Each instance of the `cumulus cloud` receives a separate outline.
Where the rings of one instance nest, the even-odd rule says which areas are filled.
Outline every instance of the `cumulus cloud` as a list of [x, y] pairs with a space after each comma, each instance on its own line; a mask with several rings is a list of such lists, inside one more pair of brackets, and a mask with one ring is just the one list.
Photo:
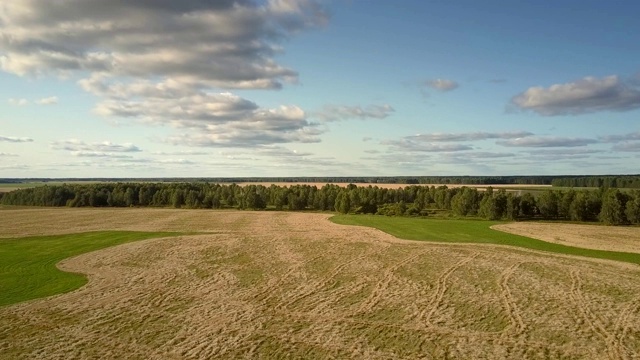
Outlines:
[[[166, 125], [185, 130], [168, 141], [188, 145], [197, 144], [215, 146], [263, 145], [276, 143], [317, 141], [318, 126], [307, 121], [303, 110], [294, 105], [265, 108], [222, 89], [278, 89], [285, 83], [298, 82], [298, 72], [276, 62], [275, 56], [283, 51], [282, 43], [299, 32], [323, 25], [329, 17], [316, 0], [268, 0], [262, 1], [228, 0], [212, 1], [192, 0], [176, 1], [116, 0], [106, 3], [101, 0], [64, 0], [52, 2], [26, 0], [18, 2], [6, 2], [0, 11], [0, 69], [17, 75], [80, 74], [86, 77], [78, 82], [80, 87], [100, 98], [95, 108], [96, 113], [108, 118], [127, 119], [152, 125]], [[54, 103], [54, 98], [48, 98], [46, 103]]]
[[382, 105], [370, 105], [366, 107], [356, 106], [343, 106], [331, 105], [325, 106], [323, 110], [315, 113], [314, 116], [319, 119], [326, 122], [339, 121], [353, 119], [358, 119], [362, 120], [371, 119], [383, 119], [391, 115], [395, 111], [393, 107], [387, 104]]
[[428, 80], [423, 84], [426, 86], [430, 88], [444, 92], [453, 90], [459, 87], [459, 84], [455, 81], [447, 79], [444, 79], [439, 78], [435, 79]]
[[[315, 127], [300, 127], [286, 120], [280, 123], [276, 122], [263, 121], [256, 119], [255, 121], [243, 122], [241, 123], [237, 122], [219, 125], [211, 125], [207, 126], [207, 131], [203, 133], [185, 133], [170, 137], [165, 141], [174, 145], [179, 145], [201, 147], [251, 147], [262, 146], [266, 144], [281, 144], [294, 142], [305, 143], [313, 143], [321, 141], [317, 136], [323, 132]], [[302, 120], [305, 124], [307, 120]]]
[[35, 141], [31, 138], [23, 137], [16, 137], [0, 136], [0, 142], [5, 141], [3, 142], [22, 143], [31, 142]]
[[509, 147], [571, 147], [588, 146], [586, 145], [597, 143], [598, 141], [594, 139], [584, 138], [551, 137], [527, 137], [525, 138], [519, 138], [508, 140], [501, 140], [496, 142], [496, 144]]
[[80, 85], [86, 90], [104, 98], [95, 108], [96, 113], [108, 117], [130, 118], [139, 122], [156, 125], [166, 125], [186, 130], [190, 133], [171, 137], [168, 142], [190, 146], [250, 146], [289, 142], [311, 142], [310, 135], [318, 135], [322, 132], [317, 125], [306, 120], [306, 113], [299, 107], [292, 105], [285, 105], [274, 108], [262, 108], [253, 102], [228, 92], [215, 93], [196, 88], [171, 80], [155, 83], [142, 80], [127, 84], [110, 82], [99, 76], [80, 81]]
[[142, 150], [133, 144], [129, 143], [123, 144], [116, 144], [108, 141], [96, 143], [87, 143], [83, 141], [75, 139], [69, 139], [71, 140], [58, 141], [51, 144], [52, 148], [59, 150], [65, 150], [75, 152], [76, 156], [98, 156], [105, 153], [125, 153], [140, 152]]
[[24, 106], [28, 104], [28, 100], [23, 98], [19, 99], [10, 98], [7, 102], [11, 105], [18, 106]]
[[433, 142], [447, 142], [470, 141], [475, 141], [493, 139], [513, 139], [522, 138], [534, 135], [533, 133], [525, 131], [517, 131], [513, 132], [481, 132], [459, 133], [441, 133], [419, 134], [412, 136], [404, 137], [408, 139], [416, 141]]
[[529, 110], [545, 116], [568, 115], [573, 115], [603, 111], [627, 111], [640, 107], [640, 89], [631, 82], [624, 82], [614, 75], [601, 78], [588, 77], [572, 82], [561, 84], [555, 84], [547, 88], [541, 87], [532, 87], [512, 98], [511, 104], [523, 110]]
[[57, 1], [22, 0], [3, 3], [0, 15], [0, 53], [0, 66], [6, 71], [20, 75], [82, 71], [107, 73], [111, 75], [144, 78], [156, 76], [166, 76], [189, 82], [200, 82], [215, 86], [229, 88], [279, 88], [283, 81], [297, 81], [298, 73], [277, 63], [272, 56], [282, 51], [279, 42], [303, 30], [322, 25], [328, 20], [325, 11], [313, 0], [270, 0], [258, 2], [239, 0], [208, 1], [196, 0], [173, 1], [169, 0], [145, 1], [62, 0]]
[[54, 105], [58, 103], [58, 97], [54, 96], [50, 97], [43, 98], [38, 100], [37, 103], [41, 105]]

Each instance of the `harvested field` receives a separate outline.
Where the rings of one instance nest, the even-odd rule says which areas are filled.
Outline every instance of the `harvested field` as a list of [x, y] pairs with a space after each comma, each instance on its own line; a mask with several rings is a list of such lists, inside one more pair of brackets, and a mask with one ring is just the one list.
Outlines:
[[57, 358], [199, 359], [220, 358], [388, 358], [595, 359], [634, 359], [640, 355], [640, 267], [608, 261], [596, 261], [488, 245], [448, 245], [400, 240], [375, 229], [332, 224], [326, 214], [152, 209], [7, 209], [0, 211], [0, 230], [3, 237], [88, 231], [92, 230], [205, 231], [209, 234], [141, 241], [122, 245], [68, 259], [60, 265], [64, 270], [89, 274], [89, 285], [71, 293], [0, 308], [0, 359]]
[[[429, 187], [433, 186], [437, 187], [442, 186], [446, 186], [449, 188], [458, 188], [463, 187], [476, 188], [479, 190], [486, 190], [486, 188], [490, 187], [498, 189], [500, 188], [509, 189], [527, 189], [529, 188], [538, 190], [543, 189], [551, 189], [552, 185], [520, 184], [493, 184], [489, 185], [485, 184], [407, 184], [369, 183], [353, 183], [355, 185], [359, 187], [378, 186], [376, 187], [387, 189], [397, 189], [409, 186], [420, 186]], [[297, 183], [289, 182], [241, 182], [243, 183], [236, 183], [241, 186], [256, 185], [270, 186], [273, 185], [287, 187], [297, 185], [305, 185], [314, 186], [320, 188], [329, 183], [322, 183], [302, 182]], [[341, 187], [345, 187], [352, 183], [349, 183], [330, 183], [332, 185], [336, 185]]]
[[548, 223], [518, 222], [516, 223], [503, 224], [491, 226], [493, 229], [550, 242], [570, 246], [609, 251], [616, 251], [636, 253], [640, 253], [640, 227], [623, 227], [592, 225]]

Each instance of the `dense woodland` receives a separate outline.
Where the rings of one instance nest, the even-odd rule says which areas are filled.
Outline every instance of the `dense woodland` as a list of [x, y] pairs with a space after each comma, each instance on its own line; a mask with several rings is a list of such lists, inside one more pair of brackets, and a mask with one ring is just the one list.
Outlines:
[[335, 211], [342, 213], [364, 213], [384, 215], [423, 216], [470, 216], [493, 220], [550, 219], [577, 221], [596, 221], [616, 225], [640, 223], [640, 189], [625, 193], [615, 188], [591, 190], [545, 190], [535, 196], [528, 192], [510, 192], [489, 188], [486, 192], [466, 187], [458, 188], [417, 186], [413, 185], [398, 189], [386, 189], [373, 186], [359, 187], [352, 184], [345, 188], [330, 184], [325, 185], [320, 188], [311, 185], [271, 186], [256, 185], [240, 186], [235, 184], [225, 185], [206, 183], [104, 183], [100, 184], [74, 184], [28, 188], [0, 194], [0, 204], [7, 205], [87, 207], [139, 207], [210, 208], [218, 209], [231, 208], [257, 210], [261, 209]]
[[553, 186], [564, 187], [586, 187], [627, 188], [640, 188], [640, 176], [634, 175], [627, 176], [582, 176], [554, 178], [551, 183]]

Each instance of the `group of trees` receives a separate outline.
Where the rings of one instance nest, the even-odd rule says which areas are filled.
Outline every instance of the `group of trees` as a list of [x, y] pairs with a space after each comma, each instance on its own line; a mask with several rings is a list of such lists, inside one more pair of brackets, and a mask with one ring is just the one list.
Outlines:
[[74, 184], [36, 187], [18, 190], [0, 195], [0, 204], [9, 205], [87, 207], [135, 207], [216, 208], [259, 209], [337, 211], [341, 213], [366, 213], [384, 215], [427, 216], [437, 213], [444, 212], [457, 216], [474, 216], [492, 220], [503, 219], [515, 220], [536, 218], [578, 221], [599, 221], [609, 224], [640, 224], [640, 191], [622, 192], [618, 189], [576, 190], [561, 191], [547, 190], [534, 195], [529, 192], [518, 193], [490, 188], [484, 191], [466, 187], [456, 188], [412, 185], [397, 189], [387, 189], [374, 186], [359, 187], [352, 184], [346, 187], [328, 184], [320, 188], [310, 185], [272, 186], [254, 185], [240, 186], [235, 184], [225, 185], [206, 183], [106, 183], [102, 184]]
[[622, 175], [618, 176], [580, 176], [556, 178], [552, 180], [551, 185], [559, 187], [592, 187], [597, 188], [601, 187], [612, 188], [640, 188], [640, 175]]

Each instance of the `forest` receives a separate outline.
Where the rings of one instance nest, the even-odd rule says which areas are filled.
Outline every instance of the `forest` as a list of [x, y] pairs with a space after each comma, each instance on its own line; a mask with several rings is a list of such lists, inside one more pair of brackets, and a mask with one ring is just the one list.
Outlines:
[[266, 209], [298, 211], [304, 210], [327, 211], [358, 214], [362, 213], [395, 216], [435, 216], [474, 217], [493, 220], [514, 220], [537, 219], [596, 222], [614, 225], [640, 224], [640, 190], [623, 192], [615, 188], [600, 188], [593, 190], [545, 190], [534, 196], [530, 192], [497, 190], [490, 187], [485, 191], [467, 187], [455, 188], [411, 185], [397, 189], [387, 189], [374, 186], [358, 186], [351, 184], [346, 187], [330, 184], [319, 187], [303, 184], [277, 186], [198, 183], [99, 183], [95, 184], [68, 184], [28, 188], [0, 194], [0, 205], [90, 207], [147, 207], [202, 208], [223, 209], [228, 208], [258, 210]]

